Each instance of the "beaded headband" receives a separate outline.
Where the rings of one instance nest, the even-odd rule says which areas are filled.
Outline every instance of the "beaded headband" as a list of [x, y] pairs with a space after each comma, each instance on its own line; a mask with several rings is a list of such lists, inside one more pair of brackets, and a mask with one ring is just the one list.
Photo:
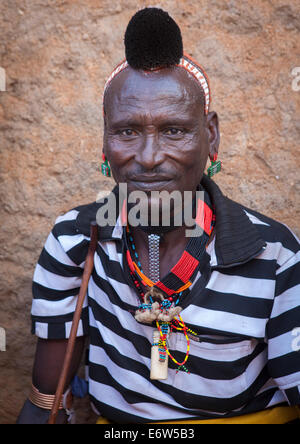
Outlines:
[[145, 8], [136, 13], [131, 19], [127, 27], [125, 34], [125, 48], [126, 58], [113, 70], [104, 87], [103, 98], [108, 86], [117, 75], [129, 66], [137, 70], [142, 70], [150, 72], [173, 66], [181, 67], [190, 73], [200, 85], [203, 91], [205, 103], [204, 108], [205, 114], [208, 114], [211, 100], [211, 95], [208, 77], [203, 68], [189, 56], [183, 53], [183, 44], [180, 29], [174, 20], [164, 10], [157, 8]]
[[[209, 81], [208, 77], [203, 68], [194, 62], [188, 55], [184, 54], [180, 61], [176, 66], [183, 68], [191, 74], [200, 85], [202, 89], [204, 94], [205, 104], [205, 114], [208, 114], [211, 100], [211, 95]], [[104, 87], [103, 98], [105, 93], [105, 92], [109, 85], [115, 77], [129, 66], [130, 66], [126, 59], [119, 64], [117, 66], [113, 71], [110, 76], [107, 80]]]

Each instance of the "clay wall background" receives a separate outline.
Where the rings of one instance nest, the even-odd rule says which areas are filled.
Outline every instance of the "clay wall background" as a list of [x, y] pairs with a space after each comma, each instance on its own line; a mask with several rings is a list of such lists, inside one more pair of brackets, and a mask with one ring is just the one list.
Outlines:
[[[75, 206], [95, 200], [98, 192], [112, 188], [112, 180], [102, 178], [99, 168], [101, 159], [102, 131], [101, 97], [105, 80], [113, 68], [124, 56], [123, 37], [127, 23], [136, 10], [146, 5], [158, 5], [167, 10], [181, 27], [185, 50], [203, 65], [210, 78], [213, 97], [212, 108], [219, 114], [221, 133], [220, 158], [223, 162], [223, 171], [214, 178], [227, 196], [289, 225], [300, 236], [299, 181], [300, 99], [300, 81], [293, 84], [292, 69], [300, 65], [300, 3], [296, 0], [255, 0], [247, 1], [198, 0], [149, 2], [126, 0], [0, 0], [0, 66], [6, 70], [6, 92], [0, 92], [0, 277], [0, 326], [6, 329], [8, 350], [0, 353], [0, 423], [13, 423], [29, 391], [36, 339], [30, 334], [31, 281], [35, 265], [46, 238], [57, 216]], [[85, 404], [81, 404], [81, 422], [92, 421]]]

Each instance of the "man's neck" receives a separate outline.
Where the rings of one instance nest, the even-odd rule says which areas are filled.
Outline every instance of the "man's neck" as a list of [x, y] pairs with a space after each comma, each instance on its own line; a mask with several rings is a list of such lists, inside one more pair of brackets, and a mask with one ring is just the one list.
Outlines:
[[[183, 226], [174, 227], [171, 231], [166, 232], [161, 235], [160, 246], [163, 249], [167, 249], [169, 246], [181, 241], [181, 243], [187, 242], [186, 232], [187, 228], [184, 224]], [[149, 233], [146, 232], [138, 227], [134, 227], [136, 228], [131, 228], [131, 232], [132, 232], [134, 237], [138, 239], [139, 241], [147, 244], [148, 240]]]
[[[188, 240], [185, 234], [186, 229], [185, 225], [184, 226], [176, 227], [171, 231], [164, 233], [160, 240], [159, 249], [159, 259], [160, 277], [162, 277], [168, 273], [178, 261], [185, 250]], [[139, 228], [136, 227], [131, 229], [134, 241], [144, 273], [149, 277], [149, 245], [148, 234]]]

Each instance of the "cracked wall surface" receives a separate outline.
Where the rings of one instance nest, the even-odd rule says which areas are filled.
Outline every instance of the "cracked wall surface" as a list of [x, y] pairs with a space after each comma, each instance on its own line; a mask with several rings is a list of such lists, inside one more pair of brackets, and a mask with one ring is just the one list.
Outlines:
[[[0, 91], [0, 153], [1, 245], [0, 326], [6, 330], [6, 352], [0, 352], [0, 423], [13, 423], [29, 391], [36, 339], [30, 333], [31, 283], [34, 267], [46, 238], [57, 216], [75, 206], [93, 201], [99, 192], [113, 187], [110, 179], [104, 179], [100, 173], [103, 122], [101, 104], [103, 85], [115, 65], [124, 57], [123, 36], [128, 21], [138, 8], [153, 5], [153, 1], [49, 0], [0, 0], [0, 66], [6, 70], [6, 91]], [[209, 75], [212, 91], [212, 109], [219, 114], [221, 136], [220, 157], [224, 169], [214, 179], [227, 196], [286, 224], [300, 236], [299, 193], [300, 91], [292, 87], [292, 70], [300, 64], [300, 3], [295, 0], [254, 0], [249, 2], [214, 0], [166, 0], [155, 4], [167, 10], [181, 26], [185, 51], [199, 61]], [[85, 402], [79, 405], [79, 422], [93, 422], [94, 418]]]

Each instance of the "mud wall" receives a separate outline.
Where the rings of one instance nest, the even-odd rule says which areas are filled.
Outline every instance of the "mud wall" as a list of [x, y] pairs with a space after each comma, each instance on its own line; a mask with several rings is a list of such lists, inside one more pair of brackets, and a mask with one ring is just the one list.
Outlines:
[[[1, 283], [0, 288], [0, 326], [6, 329], [7, 341], [6, 352], [0, 352], [0, 423], [13, 423], [28, 393], [36, 340], [30, 333], [31, 280], [35, 264], [47, 235], [57, 215], [77, 205], [93, 201], [99, 191], [111, 189], [112, 182], [102, 177], [99, 170], [102, 133], [101, 97], [105, 80], [113, 68], [124, 56], [123, 36], [127, 23], [136, 10], [154, 2], [99, 0], [0, 0], [0, 66], [6, 70], [6, 91], [0, 92], [0, 246]], [[221, 133], [220, 158], [223, 162], [223, 170], [215, 179], [227, 196], [287, 224], [300, 236], [299, 192], [300, 88], [291, 71], [300, 64], [299, 34], [300, 28], [300, 3], [295, 0], [253, 0], [249, 2], [213, 0], [166, 0], [155, 4], [167, 10], [181, 26], [185, 50], [202, 64], [210, 78], [213, 96], [212, 109], [219, 114]], [[85, 404], [81, 404], [81, 422], [92, 421]]]

